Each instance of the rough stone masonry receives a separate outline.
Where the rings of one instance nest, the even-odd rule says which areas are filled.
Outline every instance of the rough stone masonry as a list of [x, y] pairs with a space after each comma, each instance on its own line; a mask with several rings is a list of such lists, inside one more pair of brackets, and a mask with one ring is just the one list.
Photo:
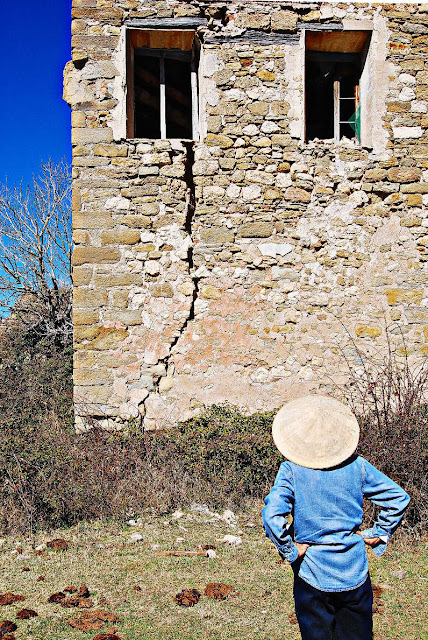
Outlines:
[[[94, 416], [106, 427], [118, 427], [131, 419], [141, 420], [146, 428], [162, 428], [192, 415], [204, 405], [229, 401], [247, 411], [274, 408], [295, 395], [313, 390], [328, 391], [347, 377], [342, 347], [351, 359], [348, 331], [362, 351], [373, 354], [383, 350], [386, 326], [399, 327], [412, 358], [428, 355], [428, 299], [427, 295], [428, 199], [428, 4], [293, 2], [268, 1], [72, 0], [72, 59], [65, 67], [64, 98], [72, 108], [75, 350], [74, 375], [77, 428], [82, 428]], [[192, 72], [192, 119], [195, 134], [187, 138], [159, 136], [138, 139], [128, 127], [133, 114], [132, 82], [140, 42], [144, 65], [138, 92], [163, 117], [171, 81], [168, 75], [150, 87], [146, 69], [178, 47], [169, 41], [197, 42], [197, 65]], [[308, 139], [309, 114], [314, 112], [308, 78], [308, 46], [315, 50], [311, 59], [347, 64], [349, 47], [362, 66], [359, 82], [360, 135]], [[334, 118], [320, 100], [321, 126], [331, 126]], [[137, 44], [134, 57], [128, 44], [133, 30]], [[167, 88], [159, 103], [157, 86]], [[396, 349], [405, 351], [398, 335]]]

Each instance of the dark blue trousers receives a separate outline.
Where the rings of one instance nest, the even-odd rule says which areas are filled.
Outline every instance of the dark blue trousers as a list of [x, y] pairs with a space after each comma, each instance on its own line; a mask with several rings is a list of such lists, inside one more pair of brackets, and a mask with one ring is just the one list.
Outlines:
[[339, 592], [326, 592], [318, 590], [295, 575], [294, 584], [294, 592], [295, 608], [301, 634], [303, 640], [372, 640], [372, 613], [373, 595], [370, 577], [361, 586], [351, 590]]

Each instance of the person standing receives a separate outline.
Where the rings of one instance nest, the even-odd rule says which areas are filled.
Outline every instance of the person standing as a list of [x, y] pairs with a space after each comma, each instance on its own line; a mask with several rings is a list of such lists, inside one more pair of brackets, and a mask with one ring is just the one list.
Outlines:
[[[296, 615], [303, 640], [371, 640], [373, 627], [372, 614], [373, 595], [365, 545], [371, 546], [378, 557], [383, 553], [391, 536], [401, 521], [410, 498], [402, 488], [363, 458], [355, 454], [359, 438], [359, 426], [352, 410], [331, 397], [312, 395], [288, 402], [275, 416], [272, 432], [275, 445], [287, 460], [281, 464], [274, 485], [266, 499], [262, 514], [265, 532], [277, 548], [281, 557], [290, 563], [294, 573], [293, 591]], [[382, 508], [374, 526], [359, 532], [363, 517], [363, 496]]]

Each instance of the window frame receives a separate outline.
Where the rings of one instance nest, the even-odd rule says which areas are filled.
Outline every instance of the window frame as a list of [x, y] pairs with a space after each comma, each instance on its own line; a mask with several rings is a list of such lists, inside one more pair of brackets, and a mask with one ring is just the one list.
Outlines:
[[[314, 49], [308, 47], [308, 36], [315, 35], [319, 37], [331, 36], [332, 42], [339, 35], [346, 38], [347, 35], [351, 37], [357, 34], [361, 37], [364, 35], [364, 42], [358, 50], [342, 51], [340, 45], [337, 50], [321, 49], [318, 51], [328, 51], [339, 58], [341, 53], [357, 53], [360, 58], [360, 70], [358, 83], [355, 87], [355, 107], [360, 109], [360, 119], [362, 124], [367, 115], [364, 111], [361, 87], [361, 79], [368, 63], [370, 46], [372, 38], [372, 29], [363, 28], [359, 29], [355, 23], [351, 29], [338, 29], [334, 27], [330, 28], [328, 24], [322, 29], [304, 29], [304, 102], [303, 142], [306, 144], [310, 143], [313, 139], [308, 140], [307, 128], [307, 78], [306, 69], [308, 52], [315, 52], [319, 49]], [[336, 80], [333, 84], [333, 104], [334, 108], [333, 121], [333, 125], [334, 133], [333, 138], [328, 138], [320, 139], [320, 143], [329, 144], [331, 139], [334, 145], [340, 144], [340, 126], [346, 122], [340, 120], [340, 101], [345, 99], [348, 100], [353, 98], [340, 98], [340, 81]], [[356, 143], [359, 147], [363, 146], [363, 138], [364, 134], [362, 128], [359, 137], [356, 131], [355, 136]], [[350, 137], [346, 140], [352, 140]]]
[[[135, 84], [134, 77], [136, 49], [144, 49], [147, 56], [159, 57], [160, 61], [160, 114], [159, 112], [161, 137], [149, 139], [154, 140], [160, 139], [165, 140], [169, 139], [166, 134], [166, 92], [164, 58], [178, 59], [183, 58], [185, 54], [190, 54], [191, 111], [191, 124], [192, 136], [191, 140], [198, 141], [200, 137], [198, 64], [199, 60], [200, 42], [194, 29], [147, 29], [134, 27], [126, 29], [126, 133], [127, 139], [148, 139], [135, 137]], [[166, 38], [179, 34], [183, 35], [183, 41], [191, 40], [191, 46], [173, 48], [156, 46], [136, 46], [134, 41], [137, 37], [132, 34], [145, 33], [156, 35], [156, 40], [162, 40], [162, 36]], [[184, 140], [187, 138], [175, 138], [176, 139]]]

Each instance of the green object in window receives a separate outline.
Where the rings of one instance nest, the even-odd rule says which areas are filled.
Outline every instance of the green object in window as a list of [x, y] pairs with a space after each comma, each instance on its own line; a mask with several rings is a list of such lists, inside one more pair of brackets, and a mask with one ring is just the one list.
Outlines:
[[348, 121], [349, 125], [351, 126], [355, 133], [359, 141], [361, 138], [361, 127], [360, 106], [358, 106], [356, 110]]

